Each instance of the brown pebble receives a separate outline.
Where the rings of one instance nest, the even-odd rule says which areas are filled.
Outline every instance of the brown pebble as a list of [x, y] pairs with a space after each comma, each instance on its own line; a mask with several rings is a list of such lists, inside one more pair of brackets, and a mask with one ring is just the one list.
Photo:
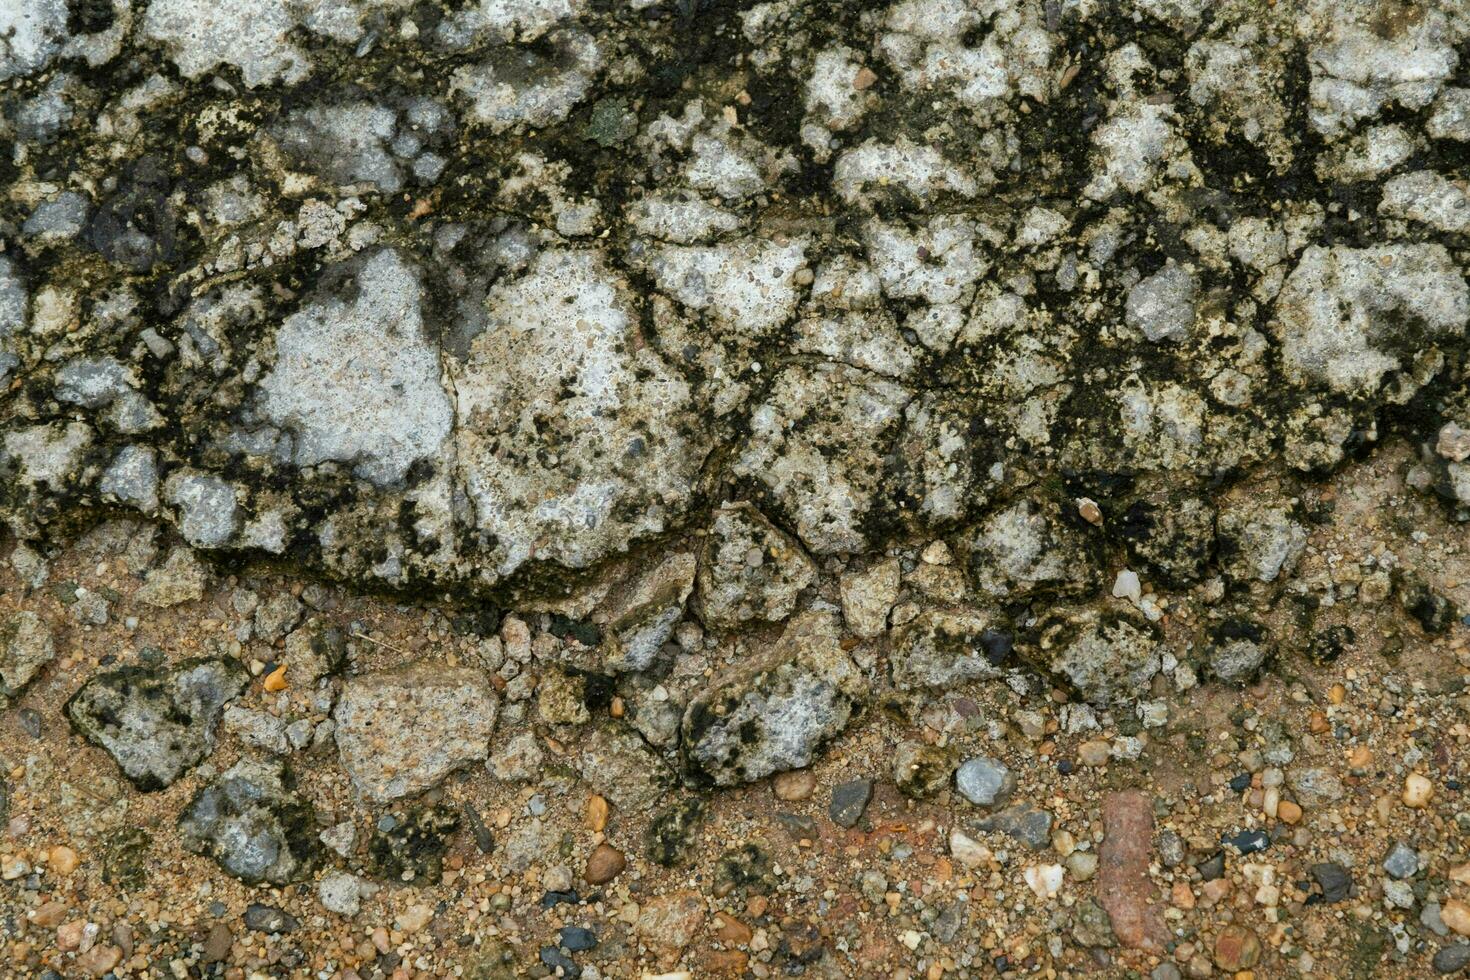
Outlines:
[[39, 906], [30, 914], [30, 920], [36, 927], [44, 929], [53, 929], [63, 921], [67, 912], [67, 907], [65, 903], [58, 901], [50, 901]]
[[1297, 804], [1288, 800], [1283, 800], [1278, 804], [1277, 813], [1278, 818], [1286, 824], [1295, 825], [1300, 821], [1303, 815], [1302, 808]]
[[601, 832], [605, 829], [609, 816], [609, 805], [606, 799], [600, 795], [594, 794], [589, 797], [587, 804], [587, 822], [590, 829], [594, 832]]
[[749, 927], [739, 920], [725, 912], [720, 912], [715, 915], [712, 930], [715, 936], [723, 942], [735, 945], [740, 945], [750, 942], [753, 937], [753, 932]]
[[800, 801], [808, 799], [813, 795], [816, 785], [816, 776], [808, 769], [779, 773], [773, 780], [773, 792], [778, 799], [785, 801]]
[[1434, 793], [1434, 785], [1429, 779], [1418, 773], [1411, 773], [1406, 777], [1402, 797], [1403, 803], [1410, 808], [1421, 809], [1427, 806]]
[[1470, 906], [1458, 899], [1448, 899], [1442, 903], [1440, 914], [1441, 919], [1445, 926], [1462, 936], [1470, 936]]
[[64, 923], [56, 929], [56, 944], [58, 949], [68, 951], [76, 949], [80, 944], [85, 926], [85, 922], [81, 920], [74, 920]]
[[1250, 969], [1259, 961], [1261, 950], [1260, 942], [1254, 932], [1242, 926], [1231, 925], [1222, 930], [1216, 939], [1214, 949], [1214, 961], [1220, 969], [1232, 972]]
[[204, 962], [208, 963], [224, 961], [229, 958], [233, 942], [233, 937], [229, 927], [225, 923], [217, 922], [210, 928], [204, 944], [203, 957]]
[[1151, 799], [1141, 791], [1128, 790], [1108, 794], [1103, 803], [1104, 838], [1099, 849], [1099, 893], [1101, 901], [1111, 920], [1116, 937], [1124, 946], [1160, 951], [1170, 937], [1157, 904], [1159, 890], [1148, 875], [1154, 820]]
[[50, 850], [48, 864], [51, 870], [63, 876], [71, 874], [79, 864], [79, 858], [75, 851], [64, 845], [58, 845]]
[[863, 91], [873, 86], [878, 80], [876, 73], [866, 66], [859, 68], [853, 79], [853, 88], [859, 91]]
[[606, 843], [601, 843], [589, 855], [583, 877], [589, 884], [600, 885], [612, 881], [626, 868], [626, 859], [622, 852]]
[[106, 945], [98, 945], [77, 957], [76, 966], [85, 974], [96, 977], [101, 977], [112, 971], [118, 964], [122, 958], [121, 950], [114, 946]]
[[281, 664], [264, 679], [263, 686], [264, 690], [268, 692], [277, 692], [285, 690], [288, 686], [285, 676], [287, 668], [287, 664]]

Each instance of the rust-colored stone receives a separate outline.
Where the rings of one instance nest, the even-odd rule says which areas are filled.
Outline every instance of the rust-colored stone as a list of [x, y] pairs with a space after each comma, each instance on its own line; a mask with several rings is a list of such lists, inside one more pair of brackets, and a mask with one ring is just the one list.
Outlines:
[[1150, 798], [1139, 790], [1109, 793], [1103, 804], [1104, 839], [1099, 850], [1098, 889], [1099, 900], [1108, 913], [1117, 939], [1123, 946], [1154, 951], [1160, 951], [1169, 937], [1159, 904], [1159, 891], [1147, 873], [1152, 845], [1153, 816]]

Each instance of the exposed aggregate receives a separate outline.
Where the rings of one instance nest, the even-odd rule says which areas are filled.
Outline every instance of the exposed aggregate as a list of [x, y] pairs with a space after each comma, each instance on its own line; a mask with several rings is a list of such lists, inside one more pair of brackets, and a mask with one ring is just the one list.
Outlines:
[[1460, 803], [1470, 600], [1470, 8], [1457, 0], [772, 0], [9, 0], [0, 9], [0, 499], [8, 565], [0, 571], [0, 954], [14, 976], [583, 976], [1418, 976], [1470, 969], [1470, 855]]

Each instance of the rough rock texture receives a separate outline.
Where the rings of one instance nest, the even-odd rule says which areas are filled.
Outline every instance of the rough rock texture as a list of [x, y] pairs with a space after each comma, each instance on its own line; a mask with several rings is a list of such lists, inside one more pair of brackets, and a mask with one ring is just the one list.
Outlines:
[[727, 631], [754, 621], [780, 622], [792, 613], [801, 592], [816, 578], [816, 567], [796, 541], [773, 526], [750, 505], [734, 505], [717, 511], [708, 533], [698, 581], [699, 611], [706, 627]]
[[[1470, 6], [1447, 0], [0, 0], [0, 883], [0, 956], [18, 975], [847, 976], [1100, 975], [1421, 976], [1470, 928], [1460, 765], [1470, 595]], [[230, 834], [295, 835], [290, 795], [319, 814], [336, 877], [230, 851]], [[269, 897], [180, 851], [180, 808], [238, 790], [230, 819], [189, 841], [276, 888]], [[1132, 879], [1167, 899], [1167, 937], [1105, 908], [1120, 835]], [[1152, 795], [1158, 841], [1138, 840], [1139, 816], [1109, 795], [1126, 786]], [[1407, 878], [1380, 868], [1393, 832], [1423, 864]]]
[[481, 671], [420, 666], [354, 677], [345, 684], [333, 716], [336, 723], [335, 736], [342, 762], [358, 792], [367, 800], [381, 802], [421, 793], [453, 771], [485, 758], [496, 718], [498, 698]]
[[55, 658], [55, 644], [50, 630], [38, 616], [30, 612], [19, 612], [0, 622], [0, 708], [7, 707], [12, 699], [32, 680], [43, 667]]
[[146, 791], [166, 788], [210, 754], [214, 746], [215, 728], [225, 704], [240, 694], [248, 679], [245, 671], [237, 662], [213, 659], [189, 660], [165, 671], [129, 667], [97, 675], [85, 683], [67, 703], [65, 711], [74, 729], [107, 751], [137, 788]]
[[212, 858], [229, 874], [248, 883], [287, 884], [309, 874], [318, 852], [312, 807], [292, 792], [291, 776], [282, 764], [243, 759], [201, 789], [179, 816], [179, 830], [185, 847]]
[[1098, 868], [1101, 904], [1108, 912], [1113, 932], [1124, 946], [1159, 949], [1169, 936], [1158, 904], [1157, 890], [1148, 877], [1148, 865], [1153, 827], [1153, 817], [1148, 796], [1138, 790], [1110, 793], [1103, 806], [1104, 839], [1100, 848]]
[[809, 764], [819, 744], [844, 730], [863, 691], [863, 678], [839, 645], [830, 617], [815, 613], [794, 619], [772, 649], [726, 677], [713, 680], [707, 692], [690, 704], [683, 721], [685, 762], [690, 773], [720, 785], [733, 785]]

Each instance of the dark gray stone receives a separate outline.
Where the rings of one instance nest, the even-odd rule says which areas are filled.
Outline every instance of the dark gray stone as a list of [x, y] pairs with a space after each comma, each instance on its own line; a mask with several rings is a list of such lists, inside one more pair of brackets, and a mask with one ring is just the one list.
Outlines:
[[1321, 890], [1325, 902], [1332, 904], [1346, 900], [1350, 897], [1353, 887], [1353, 881], [1349, 872], [1340, 864], [1332, 862], [1314, 864], [1311, 869], [1311, 874]]
[[1470, 964], [1470, 944], [1462, 943], [1456, 943], [1449, 946], [1444, 947], [1437, 951], [1432, 959], [1432, 966], [1438, 973], [1449, 974], [1464, 971]]
[[865, 779], [859, 779], [838, 784], [833, 790], [831, 802], [828, 810], [830, 819], [839, 826], [849, 828], [856, 826], [862, 816], [871, 797], [873, 781]]
[[258, 903], [253, 903], [246, 908], [243, 918], [245, 925], [254, 931], [272, 934], [289, 933], [298, 928], [299, 922], [293, 916], [278, 908]]
[[1024, 843], [1032, 849], [1040, 849], [1049, 845], [1053, 816], [1050, 811], [1036, 808], [1029, 803], [1021, 803], [999, 812], [977, 823], [980, 830], [1002, 833]]

